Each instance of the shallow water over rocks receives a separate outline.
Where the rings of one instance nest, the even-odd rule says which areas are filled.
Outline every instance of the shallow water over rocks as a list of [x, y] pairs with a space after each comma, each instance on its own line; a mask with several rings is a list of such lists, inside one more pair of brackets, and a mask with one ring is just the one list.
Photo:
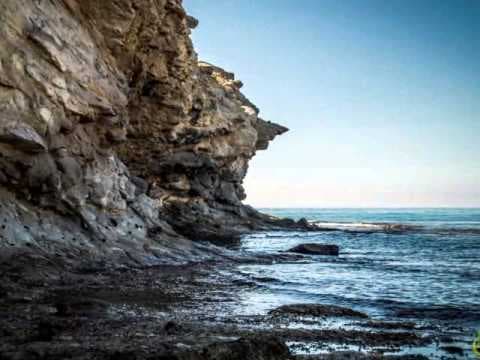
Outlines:
[[[416, 209], [390, 210], [386, 209], [366, 210], [345, 209], [329, 210], [291, 210], [263, 209], [276, 216], [289, 216], [295, 219], [306, 218], [312, 223], [323, 224], [329, 231], [309, 232], [267, 232], [245, 236], [239, 249], [246, 253], [280, 253], [304, 243], [333, 244], [340, 246], [340, 253], [338, 257], [307, 255], [295, 261], [240, 265], [237, 270], [244, 276], [254, 281], [257, 286], [243, 291], [237, 311], [243, 314], [265, 314], [275, 308], [288, 304], [305, 303], [339, 305], [369, 314], [374, 322], [414, 323], [417, 329], [427, 329], [426, 334], [456, 342], [467, 357], [472, 356], [471, 345], [476, 330], [480, 329], [480, 222], [480, 209]], [[341, 328], [346, 324], [330, 322], [332, 328]], [[437, 356], [460, 356], [456, 354], [441, 354]], [[300, 344], [294, 343], [293, 348], [301, 349]], [[422, 349], [422, 353], [428, 353], [432, 349]], [[378, 329], [378, 324], [371, 327]]]

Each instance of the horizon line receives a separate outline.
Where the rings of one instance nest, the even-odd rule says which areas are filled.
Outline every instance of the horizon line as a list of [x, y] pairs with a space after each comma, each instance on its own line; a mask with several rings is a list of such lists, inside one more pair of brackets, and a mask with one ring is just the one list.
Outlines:
[[259, 206], [249, 205], [257, 209], [313, 209], [374, 209], [461, 209], [476, 210], [480, 210], [480, 206], [448, 206], [450, 205], [442, 206], [304, 206], [306, 207], [298, 206]]

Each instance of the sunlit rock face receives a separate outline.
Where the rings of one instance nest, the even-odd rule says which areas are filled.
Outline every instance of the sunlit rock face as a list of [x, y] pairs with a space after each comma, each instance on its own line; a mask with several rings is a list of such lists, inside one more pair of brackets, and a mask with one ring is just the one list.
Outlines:
[[245, 197], [242, 181], [247, 171], [248, 162], [258, 149], [266, 149], [269, 141], [288, 129], [258, 118], [258, 110], [240, 91], [242, 84], [230, 73], [210, 64], [199, 62], [189, 37], [191, 29], [199, 23], [185, 13], [180, 0], [58, 0], [54, 1], [2, 0], [0, 8], [0, 245], [28, 245], [52, 249], [65, 245], [73, 251], [98, 251], [114, 254], [164, 251], [165, 243], [187, 237], [196, 239], [223, 238], [265, 225], [266, 218], [240, 203]]

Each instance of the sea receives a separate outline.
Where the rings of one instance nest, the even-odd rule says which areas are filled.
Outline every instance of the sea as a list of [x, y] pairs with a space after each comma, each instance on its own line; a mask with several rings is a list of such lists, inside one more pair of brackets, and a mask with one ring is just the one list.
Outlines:
[[[241, 265], [238, 270], [244, 276], [255, 280], [259, 286], [241, 292], [238, 311], [244, 314], [265, 314], [278, 306], [297, 303], [311, 303], [339, 305], [368, 313], [372, 319], [380, 321], [410, 321], [426, 329], [437, 329], [437, 335], [459, 340], [456, 345], [464, 349], [466, 358], [473, 355], [469, 350], [476, 333], [480, 328], [480, 209], [426, 208], [416, 209], [281, 209], [267, 208], [260, 211], [277, 217], [299, 219], [304, 218], [320, 227], [320, 232], [294, 232], [276, 231], [253, 234], [244, 237], [239, 246], [242, 252], [256, 254], [285, 254], [290, 248], [303, 243], [334, 244], [340, 247], [340, 256], [306, 256], [297, 260], [258, 264]], [[422, 349], [427, 352], [432, 349]]]

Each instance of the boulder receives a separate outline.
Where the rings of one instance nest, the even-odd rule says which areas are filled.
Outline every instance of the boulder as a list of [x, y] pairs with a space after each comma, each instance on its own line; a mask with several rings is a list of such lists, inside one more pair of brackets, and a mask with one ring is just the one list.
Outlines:
[[294, 247], [287, 251], [292, 252], [303, 254], [316, 255], [320, 255], [339, 256], [339, 248], [337, 245], [327, 244], [320, 244], [310, 243], [308, 244], [301, 244]]
[[278, 316], [287, 315], [302, 316], [325, 317], [347, 317], [368, 318], [368, 315], [364, 313], [347, 308], [333, 305], [311, 304], [294, 304], [290, 305], [285, 305], [275, 309], [269, 312], [270, 315]]

